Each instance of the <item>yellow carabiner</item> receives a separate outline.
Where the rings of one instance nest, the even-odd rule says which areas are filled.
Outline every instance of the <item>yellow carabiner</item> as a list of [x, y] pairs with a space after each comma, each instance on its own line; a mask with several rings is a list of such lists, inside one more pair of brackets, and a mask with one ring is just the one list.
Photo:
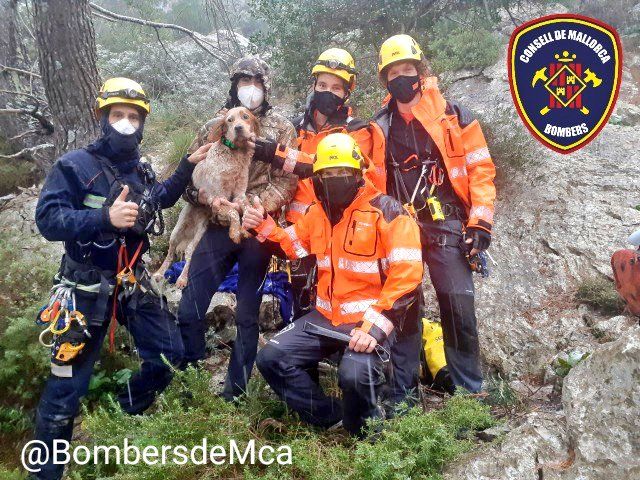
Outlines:
[[42, 331], [39, 336], [39, 343], [45, 347], [49, 348], [53, 347], [54, 343], [53, 338], [50, 344], [45, 343], [44, 341], [44, 337], [46, 333], [50, 332], [50, 327], [48, 327], [43, 330]]
[[65, 326], [61, 329], [56, 329], [57, 319], [62, 311], [62, 309], [58, 314], [55, 321], [52, 321], [49, 328], [52, 334], [56, 335], [60, 335], [65, 332], [69, 330], [71, 324], [70, 320], [69, 311], [65, 309]]

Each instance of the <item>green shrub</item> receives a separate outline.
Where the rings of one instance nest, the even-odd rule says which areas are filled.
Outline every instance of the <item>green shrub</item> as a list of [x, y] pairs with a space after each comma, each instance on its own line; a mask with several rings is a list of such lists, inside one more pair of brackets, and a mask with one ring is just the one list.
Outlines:
[[510, 407], [519, 405], [521, 401], [516, 392], [507, 380], [503, 379], [499, 373], [489, 377], [487, 381], [487, 392], [489, 394], [485, 402], [493, 406]]
[[0, 262], [3, 266], [0, 276], [0, 310], [3, 314], [0, 318], [0, 333], [4, 330], [6, 319], [23, 314], [24, 309], [38, 302], [43, 303], [50, 288], [52, 279], [57, 269], [57, 265], [43, 260], [43, 256], [36, 251], [31, 251], [29, 255], [21, 255], [16, 250], [15, 238], [4, 232], [0, 237]]
[[58, 266], [43, 260], [43, 256], [38, 254], [21, 256], [16, 254], [15, 245], [8, 236], [4, 235], [0, 239], [0, 261], [3, 267], [0, 277], [0, 308], [4, 314], [0, 317], [0, 389], [3, 393], [0, 405], [19, 408], [30, 408], [35, 404], [47, 373], [48, 359], [48, 351], [39, 344], [38, 337], [40, 330], [35, 324], [35, 319], [41, 305], [45, 303], [51, 284], [51, 280]]
[[[178, 372], [170, 387], [157, 401], [152, 413], [131, 417], [123, 413], [115, 401], [105, 402], [92, 412], [85, 412], [83, 426], [94, 445], [121, 445], [125, 436], [131, 443], [141, 447], [148, 445], [200, 445], [206, 437], [209, 448], [214, 445], [228, 445], [231, 438], [241, 446], [254, 439], [258, 448], [263, 445], [289, 445], [292, 450], [292, 465], [273, 464], [268, 467], [256, 465], [208, 465], [122, 466], [75, 467], [75, 471], [81, 478], [152, 479], [185, 479], [208, 478], [283, 479], [300, 478], [318, 480], [329, 480], [337, 478], [359, 479], [406, 478], [437, 479], [444, 465], [474, 445], [470, 440], [460, 438], [460, 432], [487, 428], [494, 424], [487, 407], [469, 396], [453, 396], [442, 410], [425, 413], [418, 408], [412, 409], [404, 416], [385, 422], [376, 443], [356, 442], [344, 433], [320, 431], [304, 424], [281, 403], [259, 377], [250, 382], [249, 392], [234, 406], [211, 394], [209, 372], [191, 368], [184, 372]], [[379, 430], [379, 422], [371, 422], [370, 431]]]
[[0, 197], [18, 191], [18, 187], [28, 187], [39, 181], [39, 176], [37, 171], [31, 163], [18, 160], [12, 160], [0, 159]]
[[624, 302], [618, 294], [612, 281], [602, 277], [592, 277], [584, 280], [579, 284], [576, 294], [576, 300], [580, 302], [585, 303], [597, 310], [605, 314], [617, 315], [623, 312], [625, 306]]
[[450, 398], [443, 410], [425, 414], [418, 408], [411, 409], [408, 414], [391, 422], [388, 428], [382, 431], [382, 437], [373, 444], [359, 443], [355, 452], [355, 478], [374, 479], [400, 478], [425, 479], [438, 479], [444, 466], [472, 446], [472, 441], [459, 439], [461, 432], [488, 428], [494, 424], [487, 407], [467, 396], [457, 396]]
[[179, 130], [170, 135], [170, 149], [165, 161], [168, 164], [178, 163], [182, 157], [187, 153], [188, 148], [194, 140], [194, 132], [190, 130]]
[[448, 72], [454, 72], [460, 70], [478, 70], [494, 64], [499, 59], [501, 44], [500, 40], [495, 34], [491, 32], [489, 24], [478, 24], [474, 29], [447, 20], [437, 23], [433, 35], [426, 45], [427, 56], [431, 61], [431, 69], [438, 75]]
[[591, 354], [587, 352], [583, 352], [576, 350], [574, 350], [563, 356], [558, 356], [554, 361], [552, 366], [556, 375], [562, 377], [566, 377], [572, 368], [582, 361], [586, 359]]
[[168, 139], [170, 144], [178, 143], [183, 145], [187, 142], [179, 137], [186, 135], [190, 135], [189, 143], [193, 140], [199, 128], [216, 113], [214, 105], [209, 105], [210, 102], [202, 102], [207, 104], [207, 108], [203, 107], [201, 111], [195, 112], [183, 109], [169, 101], [158, 104], [152, 115], [150, 115], [145, 125], [145, 141], [144, 145], [156, 146], [166, 144]]
[[17, 468], [10, 470], [0, 464], [0, 477], [4, 480], [24, 480], [27, 478], [27, 474], [24, 470]]

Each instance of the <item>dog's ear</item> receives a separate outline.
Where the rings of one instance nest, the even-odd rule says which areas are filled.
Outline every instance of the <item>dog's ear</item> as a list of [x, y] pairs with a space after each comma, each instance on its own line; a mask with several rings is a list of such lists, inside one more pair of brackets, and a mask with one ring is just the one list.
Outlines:
[[226, 116], [220, 119], [210, 126], [207, 136], [207, 142], [215, 142], [220, 140], [221, 136], [225, 135], [227, 126], [226, 125]]
[[254, 115], [250, 113], [250, 122], [252, 129], [253, 133], [258, 137], [260, 136], [261, 132], [261, 126], [259, 121], [258, 118]]

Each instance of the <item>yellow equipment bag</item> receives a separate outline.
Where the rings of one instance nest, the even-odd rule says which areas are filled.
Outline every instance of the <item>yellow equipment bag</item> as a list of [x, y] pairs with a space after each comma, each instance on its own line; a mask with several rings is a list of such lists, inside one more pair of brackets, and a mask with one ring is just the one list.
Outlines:
[[[439, 371], [446, 366], [442, 328], [440, 323], [423, 318], [422, 321], [423, 330], [422, 335], [422, 342], [426, 366], [430, 374], [432, 379], [435, 379]], [[423, 376], [427, 373], [424, 371]]]
[[422, 318], [422, 338], [421, 379], [422, 383], [447, 392], [452, 394], [455, 390], [455, 386], [452, 381], [448, 371], [445, 354], [442, 327], [440, 322]]

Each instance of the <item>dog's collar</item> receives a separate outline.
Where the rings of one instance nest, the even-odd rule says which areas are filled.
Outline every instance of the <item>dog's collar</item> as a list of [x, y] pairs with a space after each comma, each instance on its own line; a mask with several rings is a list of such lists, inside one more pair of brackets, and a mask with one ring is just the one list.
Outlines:
[[229, 140], [224, 136], [221, 137], [221, 142], [226, 146], [232, 150], [234, 150], [238, 148], [234, 143]]

